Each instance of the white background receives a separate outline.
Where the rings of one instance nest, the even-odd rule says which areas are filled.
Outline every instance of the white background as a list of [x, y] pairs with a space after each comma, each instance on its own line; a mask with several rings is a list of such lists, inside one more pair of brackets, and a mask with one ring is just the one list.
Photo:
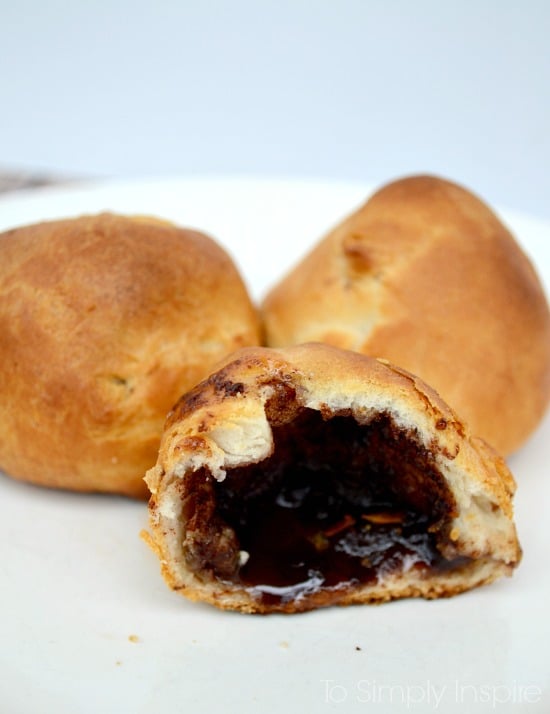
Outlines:
[[0, 0], [0, 168], [44, 168], [76, 176], [121, 176], [239, 174], [382, 182], [406, 173], [432, 171], [466, 184], [493, 204], [550, 219], [550, 4], [544, 0], [464, 0], [460, 1], [408, 0], [179, 0], [102, 0], [83, 2], [68, 0]]

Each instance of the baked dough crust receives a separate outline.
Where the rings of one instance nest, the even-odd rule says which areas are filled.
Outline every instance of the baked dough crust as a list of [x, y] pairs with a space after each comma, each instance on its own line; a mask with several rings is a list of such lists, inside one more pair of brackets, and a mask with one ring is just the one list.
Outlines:
[[[310, 344], [283, 349], [251, 348], [239, 351], [222, 368], [180, 399], [167, 420], [157, 464], [145, 476], [150, 489], [150, 532], [145, 537], [160, 558], [162, 574], [170, 587], [193, 600], [203, 600], [219, 607], [250, 612], [295, 612], [325, 605], [379, 602], [416, 595], [428, 598], [453, 595], [511, 573], [521, 557], [512, 514], [512, 497], [516, 484], [502, 458], [482, 440], [470, 435], [466, 426], [430, 387], [413, 375], [387, 362], [320, 344]], [[414, 569], [393, 572], [373, 583], [354, 585], [337, 590], [314, 593], [281, 603], [265, 603], [253, 589], [217, 576], [209, 566], [197, 567], [190, 555], [200, 536], [193, 514], [193, 499], [201, 500], [200, 490], [206, 483], [216, 494], [216, 489], [230, 483], [235, 469], [265, 462], [274, 452], [273, 427], [293, 423], [298, 411], [306, 409], [320, 412], [326, 420], [345, 413], [364, 426], [383, 414], [414, 441], [434, 466], [453, 506], [441, 531], [438, 547], [447, 559], [469, 558], [464, 566], [431, 573]], [[207, 534], [207, 549], [226, 549], [234, 534], [220, 523]], [[207, 508], [208, 517], [203, 525], [207, 531], [218, 517], [215, 508]]]
[[36, 224], [7, 231], [0, 238], [0, 467], [12, 477], [47, 486], [86, 491], [101, 491], [148, 497], [142, 474], [155, 462], [165, 416], [180, 394], [207, 375], [219, 358], [240, 347], [260, 343], [259, 319], [235, 266], [223, 249], [205, 234], [180, 228], [155, 218], [105, 214]]
[[320, 341], [389, 360], [424, 378], [469, 423], [472, 430], [506, 456], [517, 449], [536, 428], [550, 400], [550, 315], [546, 298], [533, 266], [499, 218], [476, 196], [454, 183], [432, 176], [415, 176], [389, 183], [321, 240], [266, 296], [262, 309], [268, 346], [278, 347], [311, 341]]

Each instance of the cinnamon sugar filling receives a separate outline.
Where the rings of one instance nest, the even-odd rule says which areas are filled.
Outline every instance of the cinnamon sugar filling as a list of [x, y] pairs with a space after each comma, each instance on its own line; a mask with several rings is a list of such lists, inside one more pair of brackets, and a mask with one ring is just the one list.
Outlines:
[[285, 603], [315, 601], [318, 605], [337, 601], [349, 588], [380, 581], [386, 574], [414, 570], [427, 573], [458, 568], [468, 563], [468, 558], [444, 559], [437, 544], [448, 539], [449, 522], [456, 514], [455, 502], [429, 451], [416, 440], [414, 435], [397, 426], [389, 415], [381, 413], [368, 423], [360, 424], [349, 414], [326, 415], [308, 408], [296, 408], [290, 420], [280, 424], [275, 414], [271, 420], [275, 447], [271, 456], [259, 463], [230, 469], [224, 482], [216, 482], [204, 468], [190, 475], [184, 498], [185, 535], [183, 545], [187, 566], [198, 575], [247, 589], [267, 605], [284, 607]]

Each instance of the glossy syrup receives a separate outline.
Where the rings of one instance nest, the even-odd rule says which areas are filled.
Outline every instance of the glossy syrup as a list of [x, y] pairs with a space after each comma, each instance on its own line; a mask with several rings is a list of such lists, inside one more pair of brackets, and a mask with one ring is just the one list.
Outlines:
[[277, 606], [306, 599], [322, 592], [335, 594], [331, 601], [336, 601], [339, 593], [354, 585], [375, 583], [389, 573], [434, 568], [445, 570], [458, 564], [444, 559], [437, 548], [435, 531], [451, 507], [428, 455], [393, 427], [389, 418], [382, 418], [367, 426], [359, 426], [352, 417], [338, 417], [325, 421], [318, 413], [308, 410], [292, 426], [274, 429], [275, 449], [273, 456], [262, 463], [231, 472], [218, 490], [218, 514], [234, 529], [242, 554], [242, 564], [233, 580], [246, 587], [267, 605]]
[[[387, 503], [372, 503], [370, 508], [357, 508], [330, 495], [317, 485], [281, 490], [269, 508], [259, 510], [237, 532], [241, 548], [249, 555], [239, 574], [241, 582], [260, 594], [265, 602], [286, 602], [299, 599], [323, 589], [341, 589], [353, 584], [376, 582], [384, 573], [416, 567], [429, 567], [442, 558], [435, 547], [435, 539], [427, 530], [427, 518], [411, 512], [394, 511]], [[376, 518], [381, 515], [394, 520], [390, 523], [375, 523], [368, 516]]]

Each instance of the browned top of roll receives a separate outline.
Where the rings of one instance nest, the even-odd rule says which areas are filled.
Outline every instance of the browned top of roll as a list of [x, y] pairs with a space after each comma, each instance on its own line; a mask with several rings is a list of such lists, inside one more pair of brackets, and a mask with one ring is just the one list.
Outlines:
[[229, 255], [208, 236], [147, 217], [133, 218], [107, 214], [37, 224], [12, 230], [0, 235], [0, 432], [0, 467], [15, 477], [55, 486], [87, 490], [102, 490], [144, 495], [142, 473], [154, 462], [163, 420], [178, 395], [205, 375], [216, 361], [237, 347], [259, 343], [258, 319], [240, 275]]
[[550, 398], [550, 315], [546, 298], [533, 266], [506, 227], [484, 202], [462, 187], [437, 177], [417, 176], [390, 183], [372, 196], [365, 204], [334, 229], [268, 294], [263, 305], [268, 345], [279, 346], [315, 340], [389, 359], [423, 378], [444, 396], [476, 432], [506, 455], [522, 444], [541, 419]]

